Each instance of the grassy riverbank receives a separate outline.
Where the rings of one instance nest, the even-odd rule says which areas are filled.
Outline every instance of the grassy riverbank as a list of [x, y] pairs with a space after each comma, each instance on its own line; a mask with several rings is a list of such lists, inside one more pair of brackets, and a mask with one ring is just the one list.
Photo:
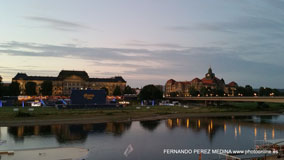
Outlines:
[[38, 123], [36, 122], [44, 123], [42, 122], [58, 123], [70, 121], [71, 122], [89, 121], [96, 122], [119, 121], [135, 120], [148, 119], [161, 119], [169, 117], [176, 117], [190, 115], [190, 116], [207, 115], [228, 115], [239, 114], [241, 115], [245, 113], [247, 115], [261, 112], [262, 114], [283, 113], [284, 111], [284, 104], [270, 103], [266, 105], [260, 106], [256, 103], [230, 103], [220, 106], [199, 106], [198, 104], [189, 106], [187, 108], [180, 106], [153, 106], [148, 107], [144, 106], [139, 109], [135, 108], [139, 106], [129, 106], [124, 108], [116, 109], [66, 109], [58, 110], [53, 107], [35, 108], [30, 112], [28, 107], [23, 108], [19, 107], [19, 111], [13, 111], [13, 107], [4, 107], [0, 108], [0, 124], [3, 125], [11, 123]]

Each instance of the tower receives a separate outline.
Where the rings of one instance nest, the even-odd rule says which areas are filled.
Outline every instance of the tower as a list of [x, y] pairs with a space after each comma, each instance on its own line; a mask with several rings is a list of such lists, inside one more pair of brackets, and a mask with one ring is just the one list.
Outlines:
[[208, 73], [205, 74], [206, 79], [211, 79], [215, 78], [215, 74], [212, 72], [212, 68], [210, 67], [209, 66]]

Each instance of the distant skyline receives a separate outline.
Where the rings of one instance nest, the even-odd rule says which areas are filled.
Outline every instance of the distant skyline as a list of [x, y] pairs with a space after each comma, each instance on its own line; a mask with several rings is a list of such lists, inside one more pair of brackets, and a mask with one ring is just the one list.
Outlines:
[[190, 80], [196, 77], [203, 77], [210, 65], [218, 78], [224, 78], [225, 82], [235, 81], [240, 85], [250, 84], [255, 88], [262, 86], [276, 88], [284, 88], [284, 42], [284, 0], [203, 0], [199, 1], [193, 0], [93, 0], [51, 0], [47, 1], [39, 0], [8, 0], [0, 2], [0, 74], [5, 82], [9, 82], [19, 72], [24, 72], [29, 75], [48, 76], [57, 76], [60, 70], [86, 70], [91, 77], [110, 77], [120, 75], [133, 87], [139, 87], [149, 84], [165, 84], [168, 79], [174, 79], [179, 81]]

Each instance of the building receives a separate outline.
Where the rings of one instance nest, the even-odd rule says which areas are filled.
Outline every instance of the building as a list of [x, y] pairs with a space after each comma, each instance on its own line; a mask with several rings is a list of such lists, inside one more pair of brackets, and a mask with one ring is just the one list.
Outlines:
[[110, 78], [90, 78], [87, 72], [85, 71], [78, 71], [62, 70], [57, 77], [39, 76], [29, 76], [25, 73], [18, 73], [12, 80], [13, 82], [17, 82], [21, 85], [20, 86], [21, 95], [25, 95], [25, 87], [26, 83], [31, 82], [35, 82], [36, 84], [36, 91], [37, 95], [40, 95], [41, 85], [44, 81], [51, 81], [52, 83], [52, 95], [55, 96], [70, 96], [72, 90], [98, 89], [106, 89], [108, 93], [108, 95], [112, 95], [114, 90], [118, 85], [122, 91], [124, 90], [126, 85], [126, 81], [120, 76], [118, 76]]
[[201, 90], [205, 88], [211, 90], [222, 90], [225, 94], [226, 95], [231, 96], [235, 95], [235, 92], [238, 86], [239, 85], [235, 82], [231, 82], [227, 84], [226, 85], [224, 79], [220, 79], [216, 77], [214, 73], [212, 71], [211, 67], [210, 67], [205, 75], [205, 77], [201, 79], [197, 78], [192, 79], [194, 80], [188, 81], [176, 81], [172, 79], [168, 80], [165, 85], [165, 96], [168, 97], [172, 96], [174, 92], [175, 97], [176, 96], [193, 96], [189, 93], [191, 88], [194, 88], [199, 94]]

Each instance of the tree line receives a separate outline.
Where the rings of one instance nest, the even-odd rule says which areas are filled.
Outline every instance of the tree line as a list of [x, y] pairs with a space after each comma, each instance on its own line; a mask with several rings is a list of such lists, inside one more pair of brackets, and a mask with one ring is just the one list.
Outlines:
[[[249, 85], [244, 86], [246, 87], [241, 86], [237, 87], [235, 91], [233, 96], [279, 96], [284, 95], [279, 90], [266, 87], [261, 87], [257, 90], [255, 90]], [[163, 91], [155, 85], [145, 85], [141, 90], [138, 96], [138, 99], [145, 100], [155, 100], [163, 98]], [[203, 87], [199, 90], [196, 90], [195, 87], [189, 87], [188, 94], [192, 96], [226, 96], [223, 89], [215, 89]], [[20, 95], [20, 84], [17, 82], [13, 82], [8, 85], [4, 85], [0, 81], [0, 97], [5, 96], [16, 96]], [[44, 81], [41, 85], [39, 90], [40, 94], [44, 96], [48, 96], [52, 95], [52, 81]], [[136, 91], [128, 85], [127, 85], [123, 91], [119, 86], [115, 87], [113, 94], [115, 96], [120, 96], [126, 94], [136, 94]], [[36, 86], [38, 85], [34, 82], [27, 82], [25, 85], [25, 95], [31, 95], [29, 96], [37, 95]], [[172, 97], [181, 96], [179, 92], [171, 92], [170, 95]], [[106, 90], [107, 94], [108, 94], [107, 88], [100, 88]]]
[[[5, 96], [18, 96], [21, 94], [20, 85], [18, 82], [12, 82], [11, 84], [7, 85], [3, 85], [2, 81], [1, 83], [0, 81], [0, 97]], [[44, 96], [47, 96], [52, 95], [52, 82], [50, 81], [44, 81], [41, 85], [40, 90], [40, 94]], [[37, 95], [36, 89], [37, 85], [35, 82], [27, 82], [25, 85], [25, 94], [30, 96]]]
[[[244, 86], [246, 87], [240, 86], [239, 86], [232, 92], [232, 90], [228, 90], [230, 91], [228, 92], [234, 93], [233, 96], [279, 96], [284, 95], [278, 89], [274, 89], [267, 87], [260, 87], [259, 89], [255, 90], [249, 85]], [[195, 87], [190, 87], [188, 91], [188, 94], [191, 96], [226, 96], [226, 95], [223, 89], [213, 88], [214, 89], [210, 88], [203, 87], [199, 90], [195, 89]], [[171, 92], [170, 95], [172, 97], [181, 96], [179, 92]]]

